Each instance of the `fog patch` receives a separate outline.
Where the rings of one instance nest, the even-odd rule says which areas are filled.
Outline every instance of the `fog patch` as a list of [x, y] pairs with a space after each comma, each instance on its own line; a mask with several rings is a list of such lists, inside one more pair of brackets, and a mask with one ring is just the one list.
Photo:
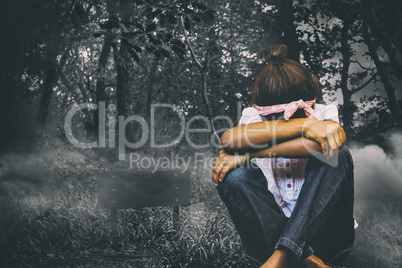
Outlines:
[[387, 142], [381, 147], [377, 145], [364, 145], [357, 143], [353, 143], [348, 145], [354, 160], [355, 190], [355, 216], [359, 225], [356, 231], [356, 236], [354, 248], [350, 260], [350, 267], [398, 267], [402, 261], [402, 233], [400, 227], [402, 224], [402, 215], [401, 211], [402, 197], [402, 132], [397, 131], [386, 134], [386, 138]]

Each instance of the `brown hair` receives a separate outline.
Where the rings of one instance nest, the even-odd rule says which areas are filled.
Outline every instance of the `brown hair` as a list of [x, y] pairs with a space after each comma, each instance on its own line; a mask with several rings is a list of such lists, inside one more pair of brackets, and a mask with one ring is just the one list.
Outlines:
[[267, 106], [285, 103], [302, 99], [305, 101], [309, 101], [314, 99], [318, 96], [319, 90], [319, 84], [318, 77], [312, 76], [306, 67], [299, 63], [290, 59], [287, 59], [287, 48], [283, 45], [274, 44], [267, 47], [264, 52], [264, 57], [269, 63], [261, 70], [256, 79], [254, 89], [252, 96], [254, 104], [261, 106]]

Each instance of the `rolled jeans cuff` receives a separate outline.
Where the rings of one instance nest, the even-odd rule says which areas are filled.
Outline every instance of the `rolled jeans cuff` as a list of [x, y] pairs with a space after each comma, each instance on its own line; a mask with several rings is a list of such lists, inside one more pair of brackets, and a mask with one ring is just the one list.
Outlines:
[[309, 247], [306, 247], [302, 254], [300, 259], [303, 260], [314, 254], [314, 251], [312, 247], [311, 246], [307, 246]]
[[302, 248], [290, 239], [285, 237], [280, 237], [276, 246], [275, 249], [279, 249], [281, 246], [289, 249], [297, 256], [297, 260], [300, 260], [301, 256], [302, 256], [303, 252]]

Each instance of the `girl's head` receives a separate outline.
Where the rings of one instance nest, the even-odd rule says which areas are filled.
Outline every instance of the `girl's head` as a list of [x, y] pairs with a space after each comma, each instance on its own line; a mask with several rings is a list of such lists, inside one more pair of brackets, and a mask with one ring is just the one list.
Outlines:
[[318, 96], [319, 88], [319, 82], [317, 77], [310, 74], [306, 67], [299, 63], [290, 59], [287, 59], [287, 50], [286, 46], [274, 44], [267, 47], [264, 52], [264, 58], [269, 62], [258, 75], [255, 82], [254, 90], [252, 95], [254, 104], [260, 106], [268, 106], [287, 103], [301, 99], [305, 101], [309, 101], [314, 99]]

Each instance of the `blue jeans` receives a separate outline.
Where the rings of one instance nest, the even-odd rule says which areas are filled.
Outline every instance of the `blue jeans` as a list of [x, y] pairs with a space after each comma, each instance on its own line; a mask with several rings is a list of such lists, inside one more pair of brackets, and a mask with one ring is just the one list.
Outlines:
[[354, 241], [354, 222], [353, 213], [354, 191], [353, 161], [348, 149], [344, 146], [338, 154], [339, 160], [337, 167], [333, 167], [312, 157], [307, 161], [305, 181], [290, 219], [285, 216], [267, 187], [267, 181], [261, 170], [257, 167], [238, 167], [231, 171], [217, 187], [218, 193], [225, 204], [242, 241], [243, 247], [249, 255], [263, 263], [270, 257], [274, 250], [279, 248], [286, 249], [293, 253], [294, 260], [299, 261], [314, 253], [329, 265], [340, 265], [350, 252]]

